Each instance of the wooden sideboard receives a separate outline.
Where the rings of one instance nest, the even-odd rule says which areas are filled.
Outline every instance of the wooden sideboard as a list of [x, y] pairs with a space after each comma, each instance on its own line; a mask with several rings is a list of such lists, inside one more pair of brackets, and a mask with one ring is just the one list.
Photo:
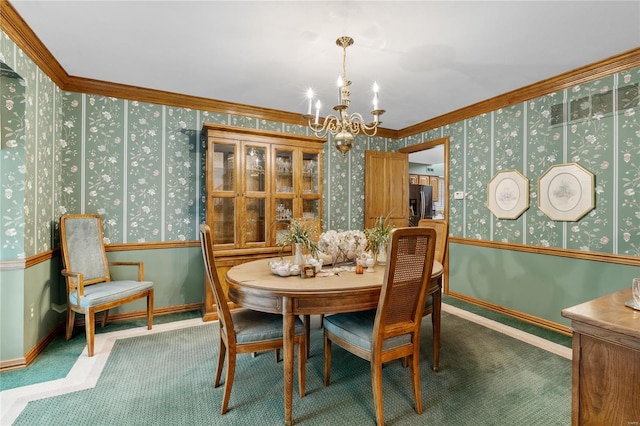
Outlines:
[[573, 332], [572, 389], [572, 425], [640, 425], [640, 312], [625, 306], [625, 302], [632, 298], [630, 288], [563, 310], [561, 315], [570, 319]]

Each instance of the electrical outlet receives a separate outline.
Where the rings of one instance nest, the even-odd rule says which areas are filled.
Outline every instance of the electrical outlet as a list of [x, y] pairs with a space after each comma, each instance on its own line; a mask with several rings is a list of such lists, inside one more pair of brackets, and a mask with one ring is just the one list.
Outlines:
[[32, 320], [34, 317], [34, 304], [30, 304], [32, 305], [29, 305], [30, 318]]

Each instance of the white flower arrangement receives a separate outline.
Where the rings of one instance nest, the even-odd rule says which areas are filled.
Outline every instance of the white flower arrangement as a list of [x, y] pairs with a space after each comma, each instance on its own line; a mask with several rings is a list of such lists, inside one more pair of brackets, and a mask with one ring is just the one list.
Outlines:
[[333, 264], [346, 262], [354, 260], [356, 257], [360, 257], [367, 247], [368, 243], [367, 237], [363, 231], [352, 230], [339, 232], [332, 230], [321, 233], [318, 243], [318, 250], [323, 253], [331, 257]]

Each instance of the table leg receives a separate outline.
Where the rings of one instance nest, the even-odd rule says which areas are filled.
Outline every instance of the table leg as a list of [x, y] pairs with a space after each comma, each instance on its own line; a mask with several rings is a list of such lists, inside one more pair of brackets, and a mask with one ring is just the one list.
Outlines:
[[292, 424], [292, 403], [293, 381], [294, 349], [294, 333], [295, 335], [294, 325], [293, 304], [291, 298], [283, 297], [283, 351], [284, 387], [285, 424], [288, 426]]
[[440, 285], [437, 292], [433, 293], [433, 300], [432, 317], [433, 339], [433, 370], [438, 372], [439, 368], [440, 340], [441, 320], [442, 291], [441, 286], [442, 282], [440, 277], [439, 283]]
[[305, 315], [304, 314], [303, 319], [305, 330], [306, 345], [307, 359], [309, 358], [310, 354], [310, 315]]

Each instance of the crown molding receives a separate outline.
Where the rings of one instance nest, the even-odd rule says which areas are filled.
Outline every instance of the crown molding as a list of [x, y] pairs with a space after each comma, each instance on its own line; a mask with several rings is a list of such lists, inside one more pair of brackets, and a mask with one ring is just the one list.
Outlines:
[[[307, 125], [301, 114], [163, 91], [91, 79], [69, 75], [7, 0], [0, 0], [0, 27], [58, 86], [61, 90], [105, 96], [235, 115], [240, 115], [257, 119], [275, 121], [305, 126]], [[468, 118], [523, 102], [528, 100], [629, 69], [640, 66], [640, 47], [586, 66], [529, 85], [399, 130], [380, 128], [376, 136], [394, 139], [399, 139], [461, 121]]]

